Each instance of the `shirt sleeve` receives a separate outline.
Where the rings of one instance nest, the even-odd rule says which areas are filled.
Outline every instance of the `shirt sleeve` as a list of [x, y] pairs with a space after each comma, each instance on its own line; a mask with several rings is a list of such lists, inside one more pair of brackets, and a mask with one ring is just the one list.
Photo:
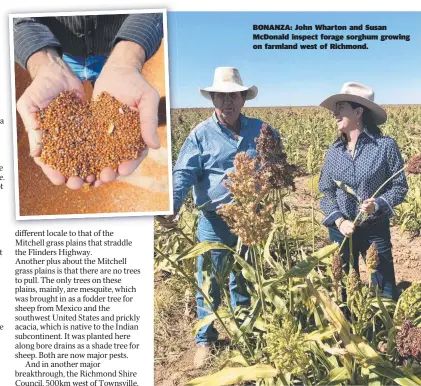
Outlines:
[[61, 47], [60, 43], [48, 27], [41, 23], [39, 19], [35, 18], [27, 17], [25, 18], [16, 18], [13, 20], [14, 50], [15, 61], [24, 68], [27, 69], [27, 62], [31, 55], [40, 50], [46, 47], [56, 47], [61, 54]]
[[[376, 198], [376, 202], [379, 208], [378, 210], [382, 213], [386, 213], [389, 217], [393, 217], [395, 214], [393, 208], [402, 203], [404, 200], [408, 190], [408, 186], [405, 174], [403, 171], [398, 174], [390, 181], [389, 181], [381, 191], [379, 196]], [[391, 139], [391, 144], [387, 149], [387, 158], [388, 178], [389, 178], [403, 168], [404, 164], [399, 148], [395, 141]]]
[[182, 205], [191, 187], [198, 181], [202, 168], [201, 155], [199, 146], [196, 137], [191, 133], [184, 143], [181, 149], [176, 163], [173, 169], [173, 194], [174, 212], [177, 213]]
[[132, 14], [127, 17], [120, 28], [114, 40], [113, 45], [122, 40], [126, 40], [134, 42], [140, 45], [144, 48], [146, 56], [146, 60], [153, 56], [160, 46], [163, 36], [163, 17], [162, 13], [152, 13], [148, 14]]
[[337, 186], [331, 176], [330, 170], [332, 166], [328, 152], [323, 166], [321, 172], [319, 182], [319, 192], [324, 195], [320, 200], [320, 207], [326, 216], [324, 220], [322, 221], [322, 225], [328, 226], [332, 226], [338, 218], [342, 217], [342, 214], [337, 203], [336, 198], [336, 194]]

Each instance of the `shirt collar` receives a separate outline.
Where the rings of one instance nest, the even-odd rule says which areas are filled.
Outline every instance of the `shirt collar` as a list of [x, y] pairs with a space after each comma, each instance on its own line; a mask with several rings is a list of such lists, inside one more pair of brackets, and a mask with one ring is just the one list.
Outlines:
[[[248, 123], [246, 117], [242, 114], [240, 113], [239, 117], [241, 125], [240, 130], [240, 132], [246, 128]], [[219, 121], [215, 111], [214, 111], [212, 115], [212, 118], [215, 123], [221, 128], [222, 128], [229, 129]]]
[[[362, 138], [367, 138], [367, 137], [373, 141], [376, 141], [376, 138], [373, 133], [371, 133], [368, 131], [366, 126], [365, 126], [359, 137], [362, 136]], [[341, 136], [338, 138], [337, 138], [333, 145], [336, 147], [338, 147], [345, 146], [345, 142], [343, 141]]]

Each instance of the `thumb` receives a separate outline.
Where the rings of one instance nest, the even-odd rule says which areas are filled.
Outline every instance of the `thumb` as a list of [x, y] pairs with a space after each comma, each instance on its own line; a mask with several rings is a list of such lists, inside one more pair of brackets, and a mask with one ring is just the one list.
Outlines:
[[160, 145], [159, 139], [157, 135], [158, 117], [159, 94], [157, 92], [152, 86], [148, 85], [145, 90], [139, 102], [138, 106], [139, 112], [142, 137], [147, 146], [153, 149], [158, 149]]
[[37, 112], [39, 111], [38, 107], [31, 103], [31, 99], [24, 94], [17, 102], [17, 110], [23, 122], [26, 132], [27, 130], [31, 157], [36, 157], [40, 155], [42, 146], [42, 131], [38, 130], [39, 126], [37, 119]]
[[30, 129], [28, 129], [28, 136], [30, 151], [30, 156], [33, 157], [38, 157], [41, 155], [42, 145], [42, 130]]

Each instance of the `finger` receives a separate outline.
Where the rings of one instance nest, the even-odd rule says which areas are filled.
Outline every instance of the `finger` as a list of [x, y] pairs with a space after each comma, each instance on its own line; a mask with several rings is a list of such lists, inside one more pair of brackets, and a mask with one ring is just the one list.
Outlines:
[[80, 86], [74, 90], [77, 97], [84, 103], [87, 101], [87, 97], [82, 83], [79, 80]]
[[118, 173], [122, 176], [127, 176], [133, 173], [140, 164], [143, 161], [140, 159], [136, 159], [138, 160], [125, 161], [120, 164], [118, 168]]
[[37, 113], [40, 109], [36, 106], [35, 106], [30, 98], [26, 96], [26, 91], [23, 96], [18, 100], [17, 105], [17, 110], [23, 122], [26, 132], [30, 129], [36, 129], [40, 127], [37, 120]]
[[30, 151], [30, 156], [33, 157], [38, 157], [41, 155], [42, 147], [42, 130], [37, 130], [30, 128], [28, 130], [28, 136]]
[[66, 185], [69, 189], [76, 190], [82, 188], [84, 182], [82, 178], [74, 176], [71, 176], [68, 180], [66, 184]]
[[138, 159], [134, 160], [126, 161], [123, 162], [119, 165], [118, 170], [119, 175], [123, 176], [127, 176], [133, 173], [140, 164], [146, 157], [148, 154], [148, 148], [146, 148], [141, 154], [141, 155]]
[[109, 182], [114, 181], [117, 177], [117, 172], [110, 167], [107, 167], [103, 169], [100, 174], [100, 180], [103, 182]]
[[158, 117], [159, 94], [157, 92], [152, 86], [148, 86], [142, 96], [138, 105], [139, 112], [142, 137], [147, 146], [151, 147], [153, 149], [157, 149], [161, 146], [157, 135]]
[[[34, 158], [34, 160], [38, 160], [36, 162], [42, 169], [44, 173], [50, 181], [52, 183], [55, 185], [61, 185], [65, 183], [66, 182], [66, 178], [59, 171], [52, 168], [51, 166], [43, 164], [42, 162], [39, 157]], [[41, 162], [38, 162], [39, 159]]]
[[95, 175], [91, 174], [92, 175], [88, 175], [86, 178], [86, 182], [89, 183], [93, 183], [95, 180]]

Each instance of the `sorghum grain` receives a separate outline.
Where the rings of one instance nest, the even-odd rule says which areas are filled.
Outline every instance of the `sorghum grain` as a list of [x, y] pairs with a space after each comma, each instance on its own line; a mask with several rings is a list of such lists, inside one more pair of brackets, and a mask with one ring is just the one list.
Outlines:
[[116, 170], [119, 164], [124, 161], [137, 159], [146, 147], [141, 136], [139, 114], [128, 106], [122, 104], [107, 93], [103, 93], [95, 100], [84, 103], [71, 91], [65, 91], [56, 98], [44, 109], [39, 112], [38, 121], [43, 134], [43, 146], [41, 156], [42, 161], [60, 172], [67, 178], [74, 176], [85, 178], [89, 175], [95, 175], [98, 180], [102, 168], [109, 167]]

